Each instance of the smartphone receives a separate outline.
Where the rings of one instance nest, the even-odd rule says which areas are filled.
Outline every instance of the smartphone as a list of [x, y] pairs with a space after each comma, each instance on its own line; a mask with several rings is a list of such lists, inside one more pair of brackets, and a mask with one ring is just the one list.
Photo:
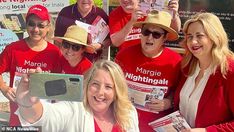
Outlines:
[[68, 74], [47, 73], [46, 73], [31, 73], [29, 76], [29, 89], [31, 96], [36, 96], [42, 99], [48, 99], [64, 101], [83, 101], [83, 77], [82, 75]]

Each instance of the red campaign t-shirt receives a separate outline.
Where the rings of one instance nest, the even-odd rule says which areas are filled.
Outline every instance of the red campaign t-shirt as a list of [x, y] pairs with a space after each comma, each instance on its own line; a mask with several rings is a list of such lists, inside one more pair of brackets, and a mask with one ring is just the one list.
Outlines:
[[[111, 132], [124, 132], [126, 131], [122, 131], [119, 125], [115, 124], [116, 125], [113, 125]], [[95, 132], [102, 132], [97, 123], [95, 119], [94, 118], [94, 122]]]
[[[131, 14], [126, 13], [120, 5], [119, 7], [118, 7], [110, 13], [109, 18], [110, 35], [111, 35], [119, 31], [129, 22], [131, 18]], [[119, 47], [119, 50], [121, 50], [134, 45], [140, 44], [140, 40], [141, 28], [139, 28], [133, 27], [131, 31], [125, 39], [125, 43], [124, 41]], [[146, 18], [144, 16], [144, 18], [138, 20], [138, 21], [142, 21]]]
[[[42, 70], [48, 72], [61, 72], [59, 66], [59, 59], [61, 55], [59, 48], [52, 44], [48, 42], [46, 48], [42, 51], [34, 51], [29, 48], [24, 39], [16, 42], [14, 42], [7, 46], [6, 47], [0, 56], [0, 73], [6, 72], [10, 72], [10, 87], [14, 86], [13, 85], [14, 78], [15, 74], [15, 72], [24, 73], [28, 73], [29, 69], [34, 69], [37, 67], [41, 67]], [[18, 125], [20, 124], [18, 118], [14, 113], [17, 109], [17, 105], [11, 101], [10, 106], [11, 112], [10, 121], [10, 125]]]
[[62, 73], [69, 74], [78, 74], [82, 75], [92, 66], [92, 62], [90, 61], [85, 57], [83, 57], [81, 61], [74, 67], [71, 67], [71, 66], [68, 62], [64, 57], [63, 55], [61, 58], [61, 65]]
[[[167, 92], [165, 93], [165, 97], [167, 97], [170, 92], [170, 91], [175, 89], [178, 81], [177, 82], [180, 72], [180, 66], [181, 56], [177, 53], [167, 48], [164, 48], [164, 49], [160, 56], [159, 56], [155, 58], [149, 58], [144, 55], [141, 50], [141, 45], [136, 45], [119, 52], [116, 57], [115, 60], [121, 67], [125, 74], [126, 79], [130, 81], [136, 82], [142, 84], [146, 84], [156, 86], [160, 86], [167, 87]], [[153, 129], [147, 124], [167, 114], [169, 114], [169, 110], [167, 111], [161, 112], [157, 114], [155, 113], [144, 111], [139, 109], [137, 109], [141, 107], [137, 106], [136, 106], [138, 114], [140, 131], [153, 131]], [[153, 81], [151, 80], [161, 80], [159, 81]]]

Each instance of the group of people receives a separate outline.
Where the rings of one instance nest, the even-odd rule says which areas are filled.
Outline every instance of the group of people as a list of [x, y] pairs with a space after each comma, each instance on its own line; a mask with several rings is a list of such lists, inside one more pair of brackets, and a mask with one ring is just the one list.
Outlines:
[[[212, 131], [234, 131], [234, 106], [232, 92], [234, 92], [234, 57], [233, 53], [228, 46], [228, 37], [219, 18], [211, 13], [198, 13], [185, 22], [182, 30], [184, 34], [184, 39], [181, 43], [185, 50], [183, 56], [164, 46], [165, 41], [173, 41], [178, 39], [178, 32], [181, 27], [181, 23], [178, 13], [178, 0], [170, 0], [168, 7], [174, 13], [170, 14], [164, 11], [152, 11], [145, 17], [139, 8], [137, 0], [120, 0], [120, 6], [110, 13], [109, 18], [103, 10], [95, 6], [92, 0], [78, 0], [76, 4], [71, 5], [61, 10], [56, 21], [54, 38], [56, 45], [49, 43], [46, 38], [51, 26], [49, 14], [46, 8], [40, 5], [35, 5], [30, 8], [26, 16], [26, 26], [29, 37], [8, 45], [0, 56], [0, 73], [6, 72], [10, 72], [10, 86], [7, 86], [0, 75], [0, 88], [2, 92], [11, 102], [11, 110], [10, 125], [21, 125], [26, 126], [31, 125], [42, 126], [42, 131], [94, 131], [99, 132], [130, 131], [134, 132], [143, 131], [149, 132], [154, 130], [147, 124], [170, 113], [178, 109], [192, 128], [183, 131], [201, 132]], [[77, 102], [61, 101], [54, 103], [41, 101], [36, 97], [31, 96], [29, 90], [29, 75], [26, 73], [37, 72], [46, 72], [52, 72], [70, 74], [84, 74], [84, 97], [83, 102]], [[75, 19], [90, 24], [94, 21], [97, 16], [101, 16], [110, 27], [110, 35], [101, 43], [92, 43], [89, 35], [86, 30], [81, 27], [75, 25]], [[144, 86], [146, 90], [158, 88], [162, 89], [165, 94], [163, 99], [152, 98], [143, 105], [139, 105], [134, 99], [137, 94], [140, 94], [142, 89], [136, 89], [135, 86]], [[108, 60], [99, 60], [101, 49], [106, 46], [110, 45], [110, 43], [119, 48], [119, 51], [114, 60], [115, 62]], [[17, 89], [12, 88], [13, 83], [16, 72], [23, 73], [21, 81]]]

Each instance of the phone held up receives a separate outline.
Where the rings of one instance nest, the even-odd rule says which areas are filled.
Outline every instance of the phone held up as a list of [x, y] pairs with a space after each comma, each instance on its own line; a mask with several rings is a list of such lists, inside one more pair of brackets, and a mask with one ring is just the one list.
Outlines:
[[30, 93], [32, 96], [36, 96], [42, 99], [47, 99], [63, 101], [77, 101], [81, 102], [83, 99], [83, 75], [67, 74], [47, 73], [31, 73], [29, 76], [29, 89]]

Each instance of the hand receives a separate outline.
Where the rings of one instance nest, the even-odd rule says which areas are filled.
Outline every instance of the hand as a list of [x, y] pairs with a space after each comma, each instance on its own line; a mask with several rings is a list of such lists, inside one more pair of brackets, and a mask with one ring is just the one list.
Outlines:
[[94, 47], [91, 43], [90, 45], [85, 47], [85, 51], [88, 53], [92, 54], [96, 53], [96, 49], [95, 46]]
[[169, 10], [173, 11], [173, 14], [177, 13], [179, 8], [179, 0], [171, 0], [168, 5]]
[[155, 99], [151, 99], [151, 102], [147, 102], [146, 105], [146, 107], [153, 111], [158, 112], [166, 110], [170, 108], [171, 106], [171, 100], [166, 98], [162, 99], [164, 100]]
[[[28, 108], [32, 107], [35, 104], [40, 100], [36, 97], [32, 97], [29, 92], [29, 78], [28, 80], [29, 75], [28, 74], [24, 74], [22, 77], [17, 89], [16, 94], [16, 101], [19, 107]], [[28, 73], [41, 72], [43, 71], [39, 68], [36, 69], [28, 71], [30, 72]]]
[[182, 132], [206, 132], [206, 129], [204, 128], [194, 128], [192, 129], [184, 129], [180, 131]]
[[100, 49], [101, 49], [102, 45], [99, 43], [92, 43], [91, 46], [93, 46], [95, 50], [96, 51]]
[[6, 86], [6, 87], [2, 89], [2, 92], [5, 97], [9, 100], [15, 102], [16, 98], [16, 93], [15, 89], [12, 88], [8, 86]]
[[132, 14], [130, 22], [134, 23], [137, 22], [137, 19], [140, 19], [144, 17], [144, 14], [141, 10], [137, 9], [132, 13]]

